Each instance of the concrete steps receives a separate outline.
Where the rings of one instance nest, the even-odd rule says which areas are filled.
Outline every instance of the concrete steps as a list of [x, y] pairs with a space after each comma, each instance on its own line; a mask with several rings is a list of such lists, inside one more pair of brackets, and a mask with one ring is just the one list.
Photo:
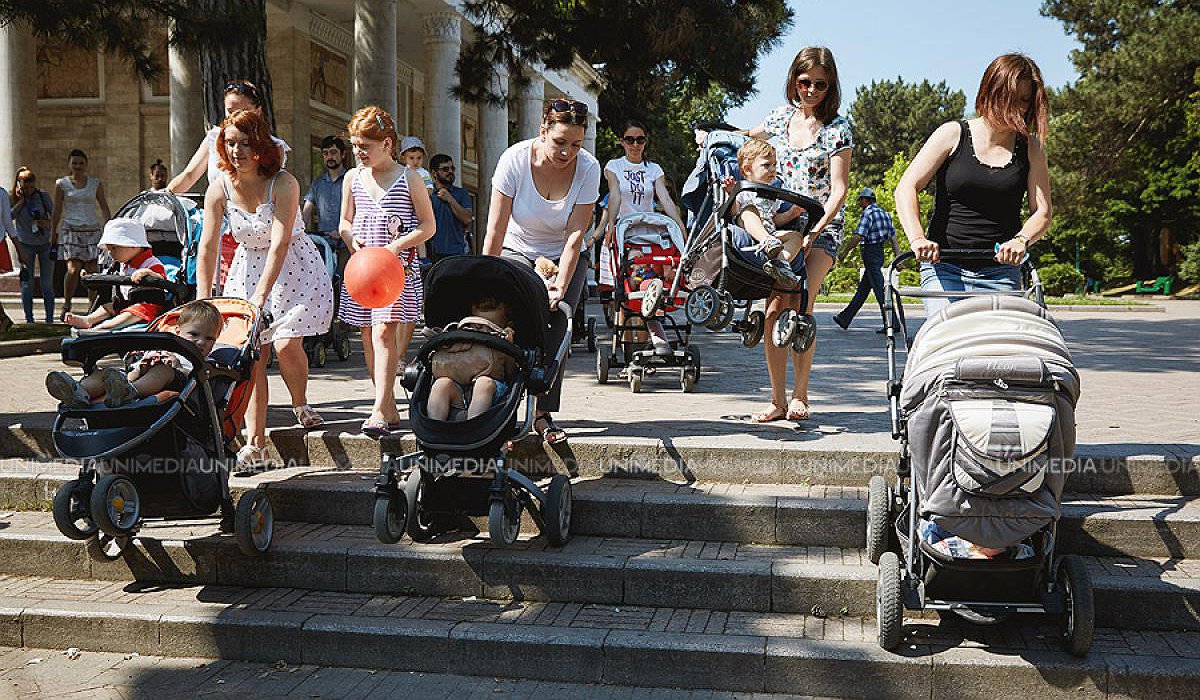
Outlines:
[[377, 668], [625, 686], [707, 689], [736, 692], [776, 692], [845, 697], [945, 698], [998, 697], [1191, 697], [1200, 675], [1200, 635], [1193, 632], [1133, 632], [1099, 628], [1092, 655], [1078, 660], [1056, 650], [1055, 627], [1012, 622], [985, 629], [943, 621], [912, 621], [900, 653], [882, 653], [874, 643], [871, 619], [791, 614], [697, 610], [668, 607], [512, 602], [402, 595], [341, 594], [269, 587], [193, 586], [140, 588], [120, 583], [0, 575], [0, 645], [181, 657], [211, 657], [249, 661]]
[[[55, 530], [48, 513], [13, 513], [0, 522], [0, 574], [81, 579], [244, 586], [267, 586], [367, 594], [408, 593], [433, 596], [474, 596], [497, 600], [523, 600], [793, 613], [816, 611], [862, 616], [874, 613], [875, 567], [866, 562], [860, 549], [815, 546], [804, 547], [690, 540], [663, 540], [578, 536], [562, 548], [552, 548], [540, 538], [522, 540], [512, 548], [494, 548], [483, 535], [430, 544], [381, 545], [368, 527], [277, 522], [276, 542], [267, 557], [253, 560], [241, 555], [232, 536], [217, 536], [214, 521], [146, 526], [122, 560], [100, 563], [88, 559], [83, 543], [68, 541]], [[1097, 608], [1097, 624], [1127, 629], [1200, 630], [1200, 560], [1089, 557]]]

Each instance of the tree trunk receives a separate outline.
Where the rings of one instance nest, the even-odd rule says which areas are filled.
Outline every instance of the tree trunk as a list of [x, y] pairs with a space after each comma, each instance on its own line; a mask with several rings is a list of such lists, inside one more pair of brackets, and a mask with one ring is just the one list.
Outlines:
[[202, 78], [205, 119], [209, 124], [220, 124], [224, 117], [223, 93], [225, 85], [231, 80], [240, 79], [251, 81], [260, 91], [264, 116], [274, 132], [275, 128], [271, 80], [266, 60], [266, 0], [197, 0], [204, 9], [213, 13], [232, 13], [254, 29], [249, 39], [242, 41], [216, 42], [199, 50], [200, 64]]

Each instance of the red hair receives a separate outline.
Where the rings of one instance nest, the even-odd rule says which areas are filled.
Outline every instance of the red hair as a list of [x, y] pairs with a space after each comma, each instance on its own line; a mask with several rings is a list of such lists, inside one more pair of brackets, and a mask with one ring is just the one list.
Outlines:
[[[1030, 57], [1019, 53], [1010, 53], [999, 56], [989, 64], [981, 80], [975, 103], [976, 112], [994, 128], [1007, 129], [1023, 135], [1033, 134], [1044, 140], [1047, 131], [1048, 109], [1045, 87], [1040, 69]], [[1018, 102], [1021, 81], [1029, 81], [1033, 87], [1028, 108], [1022, 112]]]
[[390, 154], [393, 160], [398, 160], [397, 150], [399, 143], [399, 138], [394, 120], [391, 115], [378, 106], [370, 105], [357, 110], [347, 125], [347, 131], [349, 135], [381, 142], [387, 139], [391, 139], [391, 145]]
[[255, 112], [246, 110], [236, 110], [223, 121], [218, 132], [216, 144], [219, 168], [228, 173], [233, 174], [235, 169], [229, 158], [226, 150], [225, 129], [231, 125], [248, 137], [249, 147], [256, 157], [260, 174], [267, 177], [272, 176], [280, 170], [282, 165], [281, 150], [272, 139], [269, 126], [263, 117]]

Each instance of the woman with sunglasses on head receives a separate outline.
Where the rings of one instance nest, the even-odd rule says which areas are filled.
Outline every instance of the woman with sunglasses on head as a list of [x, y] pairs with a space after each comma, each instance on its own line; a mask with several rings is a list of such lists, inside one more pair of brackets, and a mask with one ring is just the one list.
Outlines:
[[[507, 258], [533, 269], [537, 257], [545, 257], [558, 264], [558, 273], [549, 285], [550, 308], [556, 311], [558, 302], [565, 302], [573, 310], [580, 300], [586, 277], [585, 266], [579, 264], [585, 233], [590, 226], [592, 213], [599, 196], [600, 165], [594, 156], [581, 148], [586, 130], [588, 109], [586, 104], [569, 99], [554, 99], [546, 104], [539, 136], [513, 145], [502, 154], [493, 175], [491, 201], [483, 253]], [[538, 398], [534, 427], [548, 444], [562, 443], [567, 439], [566, 433], [555, 424], [551, 413], [559, 408], [563, 372], [561, 367], [550, 391]], [[567, 318], [556, 312], [552, 314], [554, 332], [560, 337], [566, 333]]]
[[[600, 256], [601, 274], [610, 278], [614, 273], [611, 248], [615, 235], [616, 222], [621, 218], [634, 213], [655, 211], [656, 199], [666, 215], [676, 221], [682, 231], [686, 231], [679, 211], [668, 188], [665, 173], [658, 164], [644, 158], [649, 135], [644, 125], [637, 120], [628, 120], [622, 130], [621, 145], [625, 153], [624, 157], [610, 160], [605, 166], [604, 171], [609, 193], [604, 243]], [[653, 320], [646, 323], [655, 352], [669, 356], [671, 348], [661, 321]], [[617, 325], [624, 325], [623, 312], [617, 311]]]
[[[807, 308], [800, 309], [800, 294], [792, 292], [773, 292], [767, 301], [766, 336], [772, 337], [775, 322], [786, 308], [812, 314], [816, 296], [833, 265], [843, 238], [844, 204], [847, 193], [853, 141], [849, 122], [838, 114], [840, 103], [840, 84], [832, 51], [823, 47], [806, 47], [797, 53], [789, 69], [785, 85], [786, 104], [769, 113], [762, 124], [748, 131], [749, 136], [767, 141], [776, 149], [778, 173], [784, 188], [815, 199], [823, 205], [826, 214], [811, 228], [811, 234], [805, 242], [805, 263], [808, 293]], [[772, 389], [772, 406], [765, 412], [754, 416], [755, 422], [769, 422], [783, 419], [806, 420], [810, 418], [808, 386], [816, 342], [802, 354], [767, 342], [764, 346]], [[795, 374], [792, 396], [787, 400], [786, 375], [789, 352]]]
[[244, 467], [259, 466], [267, 461], [266, 422], [268, 404], [266, 360], [272, 344], [298, 421], [306, 430], [324, 423], [307, 402], [308, 359], [303, 347], [303, 337], [324, 333], [333, 317], [332, 284], [318, 250], [305, 234], [299, 211], [299, 186], [295, 178], [281, 167], [281, 150], [271, 141], [269, 126], [257, 112], [237, 110], [224, 120], [215, 143], [222, 173], [208, 187], [205, 198], [204, 224], [197, 264], [197, 298], [210, 297], [216, 277], [223, 221], [228, 220], [229, 230], [238, 243], [222, 295], [241, 298], [272, 314], [272, 323], [262, 335], [262, 356], [253, 368], [251, 400], [246, 416], [248, 442], [238, 453], [237, 462]]
[[[976, 118], [943, 124], [932, 134], [906, 170], [894, 193], [900, 222], [921, 265], [921, 285], [923, 289], [951, 291], [1018, 290], [1021, 286], [1020, 266], [1030, 245], [1047, 231], [1051, 223], [1051, 201], [1047, 157], [1041, 141], [1047, 130], [1048, 106], [1041, 71], [1030, 57], [1015, 53], [998, 56], [984, 72], [976, 98]], [[935, 207], [926, 231], [921, 225], [918, 194], [936, 176]], [[940, 249], [996, 249], [995, 257], [954, 258], [941, 255]], [[928, 315], [949, 303], [949, 299], [923, 299]], [[1020, 220], [1022, 201], [1027, 194], [1030, 216], [1022, 225]]]

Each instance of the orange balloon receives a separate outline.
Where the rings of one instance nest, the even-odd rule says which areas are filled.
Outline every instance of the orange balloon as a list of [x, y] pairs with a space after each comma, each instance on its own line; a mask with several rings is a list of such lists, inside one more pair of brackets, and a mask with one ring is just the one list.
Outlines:
[[401, 295], [404, 288], [406, 272], [400, 260], [395, 254], [383, 247], [369, 247], [361, 249], [352, 255], [344, 270], [344, 281], [347, 292], [354, 301], [366, 308], [381, 308], [393, 304]]

